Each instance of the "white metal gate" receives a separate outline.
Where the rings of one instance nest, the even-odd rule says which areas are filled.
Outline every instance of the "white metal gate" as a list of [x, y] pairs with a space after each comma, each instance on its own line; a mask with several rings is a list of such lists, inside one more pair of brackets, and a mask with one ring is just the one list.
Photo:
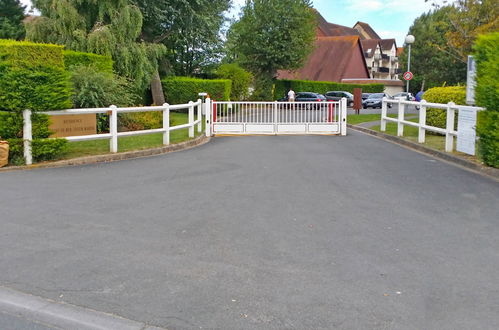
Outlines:
[[218, 135], [235, 134], [268, 134], [272, 135], [281, 134], [337, 134], [346, 135], [346, 99], [338, 102], [227, 102], [211, 101], [207, 99], [206, 109], [207, 115], [211, 117], [211, 129], [213, 134]]

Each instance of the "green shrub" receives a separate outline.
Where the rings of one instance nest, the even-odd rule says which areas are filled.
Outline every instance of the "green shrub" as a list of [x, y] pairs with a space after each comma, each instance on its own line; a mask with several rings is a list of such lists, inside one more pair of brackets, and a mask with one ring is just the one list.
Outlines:
[[474, 47], [475, 57], [477, 64], [477, 85], [475, 91], [476, 104], [487, 109], [478, 114], [477, 131], [479, 138], [479, 155], [487, 165], [499, 168], [499, 79], [497, 78], [499, 74], [499, 32], [489, 34], [480, 36], [477, 41]]
[[287, 95], [288, 90], [291, 88], [296, 92], [314, 92], [324, 94], [329, 91], [347, 91], [353, 93], [354, 88], [362, 88], [362, 93], [382, 93], [384, 90], [384, 84], [349, 84], [332, 82], [299, 80], [276, 80], [274, 83], [274, 99], [279, 99]]
[[57, 110], [71, 107], [71, 87], [68, 74], [65, 70], [62, 52], [62, 46], [5, 40], [0, 40], [0, 84], [0, 110], [8, 110], [21, 111], [26, 108], [35, 111]]
[[[61, 156], [66, 150], [67, 144], [67, 140], [63, 139], [46, 139], [53, 133], [48, 129], [49, 125], [49, 116], [35, 113], [32, 113], [32, 133], [33, 137], [32, 146], [33, 161], [42, 161], [55, 159]], [[11, 164], [18, 165], [24, 164], [23, 151], [23, 120], [21, 112], [0, 112], [0, 137], [9, 141], [9, 161]]]
[[[462, 86], [450, 86], [448, 87], [435, 87], [427, 90], [424, 94], [424, 98], [427, 102], [436, 103], [446, 104], [450, 102], [454, 102], [455, 104], [462, 105], [466, 104], [466, 87]], [[426, 121], [427, 125], [442, 128], [446, 128], [446, 121], [447, 113], [446, 109], [428, 108]], [[457, 124], [457, 115], [456, 117], [456, 126]]]
[[249, 96], [249, 88], [251, 83], [253, 79], [253, 75], [236, 64], [223, 64], [217, 69], [216, 74], [219, 78], [232, 80], [231, 100], [246, 100]]
[[[119, 123], [118, 123], [120, 131], [150, 130], [149, 129], [163, 128], [163, 117], [162, 112], [158, 111], [150, 111], [148, 112], [127, 113], [119, 115]], [[171, 119], [170, 122], [171, 125]]]
[[169, 104], [184, 104], [190, 101], [195, 101], [199, 98], [198, 93], [203, 92], [207, 92], [213, 100], [226, 101], [230, 100], [231, 90], [231, 81], [229, 80], [221, 79], [209, 80], [185, 77], [169, 77], [162, 80], [163, 87], [165, 92], [165, 98]]
[[99, 55], [90, 53], [79, 52], [68, 50], [64, 50], [63, 54], [65, 66], [67, 70], [72, 71], [79, 67], [93, 67], [96, 71], [101, 72], [113, 73], [113, 62], [110, 56]]

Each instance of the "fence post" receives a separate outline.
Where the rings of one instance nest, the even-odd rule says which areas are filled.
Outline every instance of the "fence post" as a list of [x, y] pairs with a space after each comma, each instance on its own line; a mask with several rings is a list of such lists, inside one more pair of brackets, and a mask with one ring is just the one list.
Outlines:
[[342, 136], [346, 136], [347, 134], [347, 100], [346, 98], [342, 98], [340, 102], [340, 124], [341, 126], [340, 131]]
[[400, 99], [399, 100], [398, 105], [398, 109], [397, 136], [403, 136], [404, 132], [404, 124], [401, 122], [404, 121], [405, 107], [405, 103], [404, 105]]
[[192, 101], [189, 101], [188, 118], [189, 126], [190, 124], [189, 128], [188, 133], [189, 131], [189, 138], [193, 138], [194, 136], [194, 106]]
[[207, 137], [210, 137], [211, 135], [211, 110], [212, 112], [211, 105], [211, 100], [208, 96], [205, 100], [205, 105], [204, 103], [205, 110], [206, 122], [205, 133]]
[[23, 132], [24, 152], [24, 156], [26, 165], [32, 165], [33, 162], [32, 157], [32, 145], [31, 147], [32, 139], [32, 129], [31, 114], [31, 110], [27, 109], [23, 110]]
[[117, 107], [115, 105], [111, 105], [110, 108], [111, 110], [107, 113], [109, 113], [110, 129], [111, 138], [110, 143], [110, 150], [113, 154], [118, 152], [118, 137], [117, 133], [118, 129]]
[[448, 152], [453, 152], [454, 137], [452, 133], [454, 132], [454, 128], [455, 114], [454, 109], [455, 103], [451, 102], [449, 102], [447, 108], [446, 132], [445, 147], [445, 151]]
[[170, 143], [170, 107], [168, 103], [164, 103], [163, 106], [164, 107], [163, 112], [163, 129], [165, 130], [163, 133], [163, 145], [169, 145]]
[[198, 133], [201, 133], [202, 131], [202, 103], [201, 99], [198, 99], [197, 102], [197, 120], [199, 121], [198, 126]]
[[425, 141], [425, 134], [426, 130], [424, 127], [426, 124], [426, 113], [427, 115], [426, 108], [426, 100], [422, 100], [420, 103], [419, 118], [419, 127], [418, 142], [420, 143], [424, 143]]
[[386, 124], [387, 122], [385, 118], [387, 117], [387, 105], [388, 105], [386, 97], [383, 97], [381, 113], [381, 117], [380, 130], [384, 132], [385, 130], [386, 132]]

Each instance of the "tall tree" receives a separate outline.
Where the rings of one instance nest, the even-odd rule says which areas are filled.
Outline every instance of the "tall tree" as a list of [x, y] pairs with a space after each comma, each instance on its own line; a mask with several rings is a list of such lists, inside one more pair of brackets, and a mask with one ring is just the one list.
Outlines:
[[247, 0], [242, 16], [231, 28], [228, 42], [229, 52], [234, 58], [255, 75], [256, 88], [253, 96], [258, 99], [269, 99], [272, 95], [272, 81], [276, 77], [277, 71], [283, 69], [290, 70], [300, 68], [312, 50], [315, 38], [316, 18], [311, 6], [311, 0]]
[[34, 0], [34, 5], [41, 11], [42, 16], [27, 24], [27, 39], [34, 41], [55, 43], [64, 45], [69, 49], [113, 56], [114, 68], [117, 73], [128, 78], [132, 81], [139, 92], [147, 88], [158, 65], [158, 58], [166, 52], [164, 46], [153, 45], [144, 42], [139, 39], [142, 30], [143, 18], [139, 8], [131, 4], [129, 0]]
[[[445, 6], [424, 14], [417, 18], [409, 29], [409, 33], [416, 37], [415, 43], [412, 45], [411, 58], [411, 71], [415, 74], [411, 89], [414, 93], [421, 89], [422, 82], [425, 81], [425, 88], [429, 88], [445, 84], [452, 85], [466, 82], [466, 64], [458, 53], [449, 48], [447, 36], [448, 32], [452, 30], [452, 24], [450, 20], [450, 15], [456, 12], [456, 8], [452, 6]], [[407, 52], [404, 52], [400, 59], [401, 63], [401, 67], [406, 67], [407, 59]]]
[[13, 39], [20, 40], [24, 38], [25, 32], [24, 26], [22, 22], [25, 17], [24, 11], [26, 7], [21, 4], [19, 0], [0, 0], [0, 38], [5, 39]]
[[230, 6], [232, 0], [134, 0], [135, 4], [140, 8], [144, 16], [144, 26], [142, 30], [142, 37], [149, 42], [162, 43], [167, 47], [168, 51], [167, 57], [170, 71], [178, 75], [190, 75], [200, 72], [205, 67], [217, 61], [220, 56], [222, 45], [220, 36], [221, 30], [226, 19], [224, 13]]

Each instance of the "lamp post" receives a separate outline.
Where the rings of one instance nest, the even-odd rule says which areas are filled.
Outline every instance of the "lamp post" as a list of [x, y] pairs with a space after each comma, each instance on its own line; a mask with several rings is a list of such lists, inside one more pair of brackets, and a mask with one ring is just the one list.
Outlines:
[[[411, 52], [411, 44], [413, 44], [415, 40], [415, 37], [412, 35], [407, 35], [405, 38], [405, 42], [408, 46], [408, 58], [407, 67], [407, 71], [410, 72], [410, 68]], [[406, 91], [407, 92], [409, 92], [409, 80], [407, 80]]]
[[[413, 35], [409, 34], [405, 36], [405, 42], [409, 47], [409, 53], [407, 56], [407, 72], [411, 71], [411, 44], [413, 44], [416, 39]], [[407, 85], [406, 92], [409, 93], [409, 80], [407, 80]]]

